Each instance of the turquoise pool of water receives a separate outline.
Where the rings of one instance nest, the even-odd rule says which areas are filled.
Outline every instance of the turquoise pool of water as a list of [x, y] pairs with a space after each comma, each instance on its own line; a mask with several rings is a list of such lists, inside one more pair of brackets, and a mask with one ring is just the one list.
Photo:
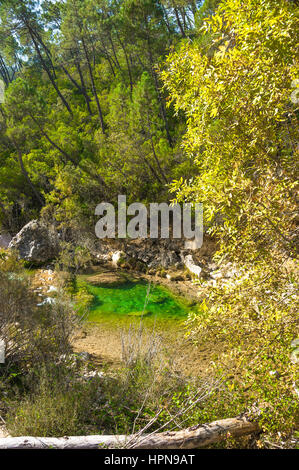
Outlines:
[[87, 320], [98, 322], [102, 320], [128, 319], [141, 318], [148, 320], [182, 320], [186, 319], [189, 309], [187, 304], [181, 299], [177, 297], [164, 287], [159, 285], [150, 284], [142, 280], [126, 280], [125, 282], [111, 286], [112, 285], [97, 285], [91, 284], [86, 281], [81, 281], [81, 285], [86, 287], [89, 293], [93, 295], [93, 301], [90, 308]]

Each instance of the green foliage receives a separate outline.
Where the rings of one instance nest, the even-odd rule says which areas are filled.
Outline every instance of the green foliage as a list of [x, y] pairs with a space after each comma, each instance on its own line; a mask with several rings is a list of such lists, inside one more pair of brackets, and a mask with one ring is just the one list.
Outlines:
[[[0, 365], [0, 377], [9, 375], [12, 368], [25, 374], [37, 363], [45, 363], [57, 360], [61, 355], [70, 353], [70, 339], [78, 322], [67, 302], [57, 296], [54, 303], [49, 305], [40, 305], [40, 299], [30, 286], [30, 279], [22, 268], [16, 262], [13, 254], [9, 259], [6, 255], [5, 261], [0, 261], [0, 307], [1, 311], [0, 320], [0, 336], [6, 343], [5, 363]], [[13, 268], [18, 267], [15, 272], [4, 272]]]
[[298, 73], [298, 62], [296, 47], [298, 40], [298, 20], [293, 2], [265, 0], [223, 0], [217, 10], [203, 22], [202, 31], [207, 39], [200, 37], [192, 43], [185, 43], [168, 57], [162, 77], [177, 112], [183, 111], [187, 118], [187, 131], [184, 138], [185, 150], [196, 165], [197, 172], [192, 179], [180, 177], [171, 185], [177, 201], [203, 202], [204, 216], [209, 232], [217, 237], [221, 245], [216, 258], [219, 262], [230, 259], [243, 265], [239, 280], [217, 282], [214, 288], [203, 282], [200, 286], [203, 313], [190, 315], [187, 331], [199, 344], [214, 343], [217, 350], [215, 357], [215, 371], [225, 379], [225, 391], [215, 400], [213, 409], [206, 407], [207, 417], [211, 418], [216, 409], [219, 418], [256, 406], [260, 411], [259, 419], [263, 429], [277, 438], [279, 432], [286, 435], [294, 429], [298, 414], [298, 402], [296, 392], [297, 368], [290, 358], [292, 340], [298, 336], [298, 319], [296, 307], [296, 281], [298, 274], [294, 260], [296, 256], [296, 197], [298, 166], [298, 149], [296, 143], [298, 132], [298, 106], [291, 100], [292, 84]]
[[[278, 432], [283, 433], [285, 436], [295, 428], [299, 410], [296, 386], [298, 389], [298, 367], [291, 357], [292, 350], [291, 343], [298, 335], [298, 300], [296, 294], [296, 283], [293, 263], [275, 259], [269, 267], [256, 268], [246, 265], [236, 279], [211, 288], [204, 281], [201, 285], [202, 313], [190, 315], [186, 329], [198, 344], [214, 343], [217, 350], [217, 358], [214, 365], [215, 372], [224, 378], [225, 390], [216, 406], [219, 416], [229, 416], [234, 410], [259, 409], [258, 419], [264, 431], [276, 436]], [[282, 266], [278, 276], [277, 266], [279, 262]]]
[[[220, 241], [216, 261], [231, 259], [240, 265], [240, 278], [211, 286], [201, 282], [202, 306], [190, 316], [187, 331], [195, 342], [216, 345], [214, 374], [220, 377], [221, 386], [191, 384], [173, 372], [169, 364], [140, 351], [114, 379], [103, 380], [102, 402], [93, 385], [77, 385], [75, 371], [58, 373], [57, 362], [63, 353], [68, 355], [74, 323], [70, 305], [58, 299], [54, 306], [38, 307], [35, 295], [29, 288], [22, 265], [12, 253], [0, 251], [0, 332], [9, 342], [9, 366], [0, 371], [9, 383], [19, 383], [37, 361], [54, 367], [49, 377], [40, 369], [32, 388], [27, 384], [21, 392], [20, 404], [12, 401], [7, 417], [13, 433], [47, 435], [84, 433], [89, 431], [129, 432], [140, 429], [151, 420], [154, 429], [164, 426], [176, 415], [176, 423], [191, 425], [258, 409], [261, 427], [275, 438], [280, 431], [285, 437], [293, 431], [298, 413], [296, 363], [290, 359], [291, 343], [297, 336], [295, 284], [297, 273], [295, 265], [298, 217], [296, 195], [298, 176], [298, 104], [294, 100], [294, 80], [298, 78], [298, 19], [295, 2], [284, 0], [208, 0], [201, 2], [186, 0], [122, 0], [116, 3], [105, 0], [30, 1], [6, 0], [0, 4], [0, 76], [5, 84], [5, 103], [0, 105], [0, 226], [14, 234], [29, 220], [38, 216], [56, 223], [65, 241], [57, 267], [71, 272], [71, 281], [78, 270], [87, 268], [91, 261], [90, 248], [86, 242], [94, 225], [94, 206], [102, 200], [115, 201], [118, 194], [127, 194], [128, 201], [165, 201], [171, 192], [178, 202], [203, 202], [205, 223], [209, 232]], [[79, 310], [85, 310], [90, 302], [89, 294], [73, 285], [69, 290]], [[197, 401], [196, 390], [203, 390], [204, 399]], [[5, 384], [0, 382], [2, 397]]]
[[37, 436], [48, 436], [83, 435], [97, 432], [96, 413], [100, 395], [99, 379], [95, 379], [91, 382], [77, 379], [78, 372], [75, 367], [66, 367], [62, 365], [58, 368], [53, 366], [51, 367], [38, 369], [30, 376], [31, 381], [27, 393], [20, 398], [16, 395], [7, 401], [8, 410], [6, 419], [6, 423], [10, 433], [14, 436], [26, 435]]
[[0, 47], [0, 75], [6, 84], [5, 103], [0, 106], [0, 150], [1, 154], [0, 177], [0, 223], [14, 233], [27, 221], [38, 215], [41, 209], [59, 222], [76, 226], [94, 224], [94, 205], [102, 199], [114, 201], [117, 194], [126, 193], [129, 198], [149, 201], [166, 195], [165, 185], [171, 180], [175, 165], [186, 161], [179, 144], [181, 126], [166, 109], [165, 100], [157, 72], [157, 63], [164, 57], [171, 43], [180, 37], [178, 24], [184, 24], [185, 34], [194, 27], [191, 19], [195, 13], [192, 2], [182, 2], [177, 17], [173, 15], [173, 5], [162, 6], [160, 1], [152, 0], [109, 2], [105, 0], [69, 0], [65, 2], [41, 2], [41, 8], [37, 8], [38, 1], [17, 2], [13, 0], [1, 2], [0, 37], [5, 38]]
[[196, 16], [196, 23], [197, 27], [203, 26], [202, 25], [202, 24], [208, 16], [212, 16], [216, 11], [219, 4], [221, 0], [207, 0], [205, 1], [204, 1], [202, 6], [200, 7]]
[[79, 270], [86, 270], [92, 263], [92, 256], [90, 252], [87, 247], [82, 246], [78, 246], [74, 247], [71, 243], [63, 242], [65, 243], [61, 243], [61, 249], [59, 257], [57, 260], [57, 269], [64, 271], [69, 271], [76, 275]]
[[290, 100], [292, 81], [298, 72], [296, 57], [296, 44], [298, 40], [298, 25], [293, 5], [286, 1], [258, 1], [244, 2], [233, 0], [222, 2], [214, 16], [206, 20], [205, 28], [211, 35], [211, 54], [206, 55], [197, 44], [184, 44], [179, 51], [170, 55], [162, 76], [177, 111], [182, 110], [187, 114], [188, 129], [184, 139], [185, 149], [197, 166], [199, 174], [190, 180], [179, 179], [171, 186], [178, 200], [203, 201], [206, 222], [221, 241], [223, 253], [231, 252], [236, 257], [254, 260], [276, 247], [293, 254], [296, 207], [295, 195], [297, 178], [298, 151], [296, 147], [296, 134], [298, 130], [296, 107]]
[[123, 367], [114, 374], [113, 379], [108, 375], [103, 381], [102, 388], [105, 397], [104, 404], [100, 411], [101, 426], [109, 433], [125, 433], [129, 434], [133, 432], [163, 430], [167, 427], [180, 424], [185, 427], [190, 426], [203, 421], [196, 421], [199, 416], [199, 409], [204, 407], [217, 388], [217, 384], [212, 380], [205, 380], [201, 378], [192, 379], [184, 376], [176, 369], [174, 357], [163, 348], [158, 335], [138, 327], [138, 329], [123, 334], [122, 338], [123, 346]]
[[15, 252], [10, 251], [6, 249], [0, 248], [0, 272], [7, 273], [15, 273], [20, 272], [22, 271], [24, 267], [24, 263], [23, 261], [19, 259], [18, 254]]

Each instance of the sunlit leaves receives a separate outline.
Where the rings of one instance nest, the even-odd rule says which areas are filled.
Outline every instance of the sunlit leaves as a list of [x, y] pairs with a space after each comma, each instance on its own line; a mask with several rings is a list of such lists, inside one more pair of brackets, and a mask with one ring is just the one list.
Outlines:
[[[298, 25], [293, 6], [288, 2], [259, 1], [253, 0], [245, 3], [238, 0], [226, 0], [221, 3], [216, 13], [205, 22], [206, 32], [212, 33], [210, 53], [195, 43], [182, 45], [181, 49], [169, 56], [162, 76], [176, 110], [183, 110], [188, 118], [188, 127], [184, 142], [186, 152], [193, 158], [199, 169], [200, 176], [190, 184], [173, 184], [173, 191], [178, 191], [178, 199], [189, 199], [191, 193], [194, 198], [203, 201], [207, 219], [212, 222], [212, 216], [220, 213], [226, 222], [224, 226], [217, 228], [226, 250], [236, 249], [239, 256], [257, 256], [261, 247], [272, 247], [277, 243], [290, 248], [288, 232], [294, 229], [289, 216], [295, 212], [294, 186], [296, 161], [295, 138], [298, 122], [290, 102], [292, 78], [298, 69], [296, 59], [296, 43], [298, 39]], [[241, 222], [237, 214], [246, 212], [247, 223]], [[247, 248], [257, 244], [255, 250]], [[238, 233], [234, 240], [231, 234]], [[268, 207], [268, 213], [261, 207]], [[227, 198], [227, 188], [231, 197]]]

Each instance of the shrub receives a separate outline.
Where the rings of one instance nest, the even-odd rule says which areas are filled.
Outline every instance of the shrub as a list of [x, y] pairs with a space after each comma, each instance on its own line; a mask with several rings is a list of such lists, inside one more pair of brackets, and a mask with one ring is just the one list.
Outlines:
[[222, 345], [214, 365], [215, 373], [225, 378], [225, 385], [223, 392], [214, 402], [212, 414], [217, 410], [218, 418], [224, 418], [252, 408], [258, 409], [258, 418], [263, 430], [277, 437], [279, 433], [286, 436], [293, 431], [298, 420], [298, 398], [296, 394], [297, 365], [291, 361], [292, 341], [298, 337], [298, 325], [296, 288], [294, 267], [281, 261], [281, 270], [277, 268], [277, 260], [273, 264], [262, 268], [245, 266], [237, 279], [225, 282], [215, 287], [207, 287], [203, 282], [201, 286], [202, 308], [203, 313], [190, 315], [188, 322], [189, 333], [197, 343], [207, 342]]
[[155, 432], [177, 426], [198, 424], [194, 418], [194, 412], [212, 393], [220, 385], [212, 379], [191, 379], [182, 375], [176, 368], [174, 360], [164, 348], [160, 337], [152, 331], [145, 330], [142, 325], [138, 328], [130, 328], [128, 332], [122, 334], [123, 348], [123, 366], [114, 376], [114, 380], [108, 379], [103, 381], [103, 392], [105, 399], [101, 412], [102, 426], [106, 432], [131, 434], [132, 433]]
[[95, 414], [99, 393], [99, 381], [95, 379], [89, 382], [78, 378], [78, 372], [73, 367], [67, 368], [63, 365], [50, 365], [52, 366], [38, 368], [34, 374], [30, 374], [30, 384], [28, 376], [26, 381], [30, 391], [20, 398], [16, 397], [9, 402], [9, 409], [6, 419], [6, 424], [11, 434], [17, 436], [22, 435], [58, 437], [68, 435], [81, 435], [93, 433], [98, 433]]
[[0, 337], [5, 341], [6, 347], [5, 364], [0, 366], [0, 373], [8, 372], [12, 366], [24, 371], [41, 362], [54, 361], [62, 355], [70, 352], [70, 339], [78, 322], [68, 302], [56, 296], [54, 304], [40, 305], [38, 296], [32, 291], [29, 280], [23, 271], [12, 273], [0, 271]]

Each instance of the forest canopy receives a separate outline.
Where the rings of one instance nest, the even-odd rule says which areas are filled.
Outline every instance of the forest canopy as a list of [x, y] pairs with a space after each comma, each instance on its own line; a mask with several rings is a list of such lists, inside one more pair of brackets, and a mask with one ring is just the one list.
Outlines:
[[95, 201], [113, 200], [117, 194], [124, 193], [132, 200], [144, 201], [167, 198], [167, 186], [175, 176], [188, 176], [193, 166], [180, 148], [180, 140], [185, 128], [184, 119], [175, 117], [172, 109], [166, 109], [167, 96], [163, 90], [159, 68], [171, 46], [177, 44], [181, 38], [191, 37], [195, 33], [196, 2], [163, 2], [152, 0], [127, 0], [119, 2], [100, 0], [38, 1], [2, 0], [0, 4], [0, 74], [6, 85], [5, 102], [1, 107], [1, 171], [0, 180], [1, 222], [5, 228], [15, 231], [45, 208], [58, 220], [64, 219], [66, 223], [75, 217], [89, 218], [93, 211]]

